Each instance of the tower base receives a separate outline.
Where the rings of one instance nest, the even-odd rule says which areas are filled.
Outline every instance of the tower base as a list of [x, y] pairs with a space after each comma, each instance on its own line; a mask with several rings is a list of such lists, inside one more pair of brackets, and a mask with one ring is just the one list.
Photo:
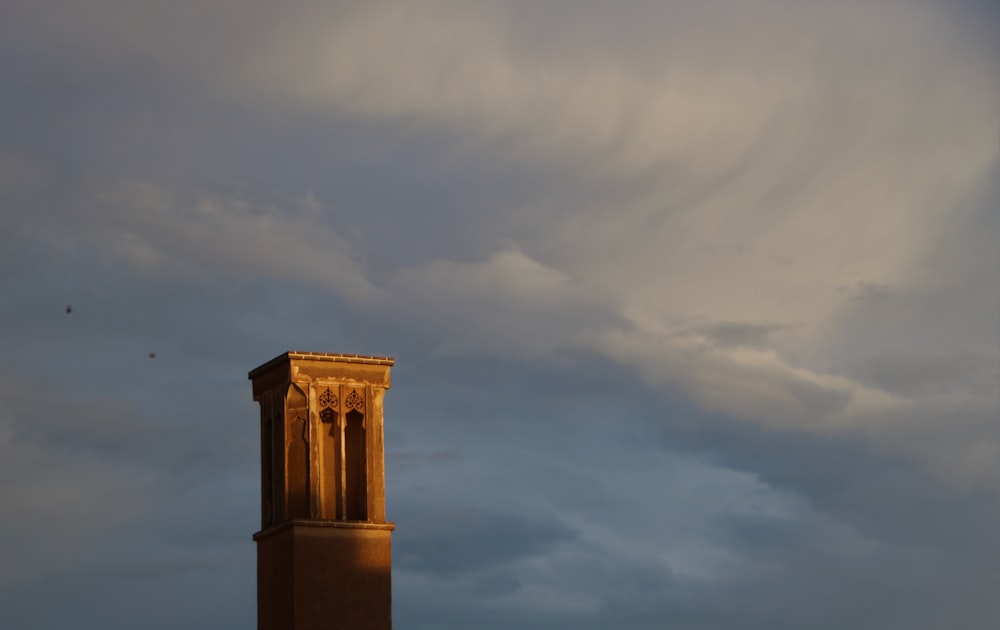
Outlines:
[[396, 526], [392, 523], [378, 523], [297, 519], [258, 532], [253, 538], [257, 544], [257, 588], [258, 630], [391, 630], [391, 532]]

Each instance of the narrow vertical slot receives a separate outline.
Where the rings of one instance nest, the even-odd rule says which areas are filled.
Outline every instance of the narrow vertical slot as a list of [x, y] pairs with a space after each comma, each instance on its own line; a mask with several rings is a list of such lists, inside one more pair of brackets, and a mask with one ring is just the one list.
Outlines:
[[346, 503], [346, 520], [367, 520], [367, 505], [366, 440], [363, 414], [355, 409], [346, 414], [345, 441]]

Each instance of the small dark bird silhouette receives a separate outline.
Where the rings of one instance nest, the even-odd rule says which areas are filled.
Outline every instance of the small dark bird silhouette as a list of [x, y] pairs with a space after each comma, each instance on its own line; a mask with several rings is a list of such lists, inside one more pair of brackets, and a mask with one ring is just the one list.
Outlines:
[[156, 358], [156, 354], [154, 353], [149, 353], [148, 356], [149, 359], [154, 359]]
[[66, 314], [71, 314], [72, 312], [72, 307], [71, 305], [67, 305], [65, 310]]

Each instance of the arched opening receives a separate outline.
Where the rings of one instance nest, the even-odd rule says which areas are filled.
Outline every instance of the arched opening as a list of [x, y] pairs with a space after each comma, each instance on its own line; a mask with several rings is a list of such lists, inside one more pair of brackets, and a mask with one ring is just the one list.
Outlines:
[[345, 516], [346, 520], [367, 520], [367, 503], [366, 440], [363, 414], [355, 409], [346, 413], [345, 440], [346, 504]]
[[308, 486], [308, 445], [306, 437], [306, 423], [303, 417], [297, 415], [289, 425], [290, 435], [288, 450], [288, 462], [287, 466], [288, 476], [288, 518], [306, 518], [310, 516], [309, 509]]
[[337, 412], [330, 408], [324, 408], [320, 413], [321, 422], [330, 428], [323, 433], [323, 459], [325, 463], [325, 476], [322, 487], [323, 496], [321, 517], [329, 519], [344, 519], [344, 511], [341, 500], [342, 478], [342, 457], [340, 443], [341, 428]]
[[289, 434], [285, 436], [286, 452], [286, 473], [285, 484], [287, 495], [287, 512], [283, 518], [310, 518], [309, 493], [309, 447], [308, 410], [306, 394], [299, 388], [293, 384], [289, 387], [286, 399], [286, 415], [291, 418], [285, 427]]
[[272, 508], [273, 467], [272, 460], [272, 419], [263, 414], [261, 432], [261, 488], [262, 528], [270, 527], [274, 522]]

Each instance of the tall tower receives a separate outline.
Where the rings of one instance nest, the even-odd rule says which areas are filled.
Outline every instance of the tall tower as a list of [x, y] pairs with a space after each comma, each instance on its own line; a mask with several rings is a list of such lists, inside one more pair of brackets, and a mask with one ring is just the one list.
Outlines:
[[250, 372], [254, 398], [261, 410], [261, 530], [252, 536], [257, 544], [257, 586], [258, 630], [391, 630], [391, 533], [395, 525], [386, 521], [384, 495], [383, 397], [390, 384], [389, 371], [395, 360], [387, 357], [301, 352], [286, 352]]

